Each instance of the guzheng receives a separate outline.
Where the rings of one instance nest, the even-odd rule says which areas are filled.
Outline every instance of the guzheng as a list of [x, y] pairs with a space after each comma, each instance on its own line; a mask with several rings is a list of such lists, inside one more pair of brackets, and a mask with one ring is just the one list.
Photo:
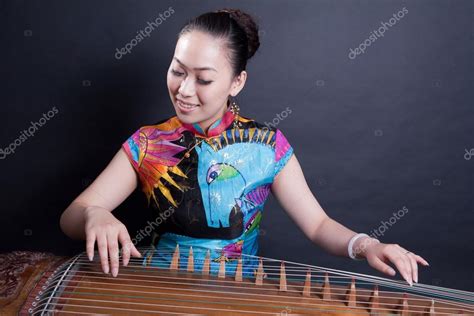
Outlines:
[[[187, 252], [178, 248], [168, 253], [172, 259], [166, 264], [149, 262], [154, 257], [132, 258], [127, 268], [121, 266], [117, 278], [103, 273], [96, 253], [94, 261], [90, 262], [84, 252], [71, 258], [58, 257], [51, 254], [32, 252], [14, 252], [0, 255], [0, 315], [180, 315], [397, 315], [474, 315], [474, 293], [470, 292], [423, 284], [415, 284], [411, 287], [403, 281], [396, 281], [379, 277], [261, 257], [236, 258], [231, 262], [222, 260], [216, 263], [207, 256], [203, 262], [194, 262], [192, 248]], [[244, 265], [251, 258], [257, 263], [249, 268]], [[150, 253], [150, 249], [140, 248], [141, 253]], [[234, 270], [225, 269], [233, 263]]]

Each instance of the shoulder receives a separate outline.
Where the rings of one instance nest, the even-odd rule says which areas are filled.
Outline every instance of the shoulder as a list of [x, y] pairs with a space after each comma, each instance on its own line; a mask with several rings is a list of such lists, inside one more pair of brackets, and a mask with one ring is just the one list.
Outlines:
[[241, 125], [243, 129], [253, 130], [255, 135], [256, 134], [261, 136], [258, 138], [264, 139], [267, 144], [274, 146], [279, 146], [284, 145], [285, 148], [288, 144], [289, 145], [287, 140], [282, 131], [276, 127], [276, 125], [271, 123], [265, 122], [263, 123], [259, 121], [247, 117], [239, 116], [239, 120], [242, 124]]
[[264, 123], [244, 117], [239, 120], [244, 130], [244, 134], [248, 136], [249, 141], [263, 144], [269, 146], [273, 149], [274, 162], [273, 179], [281, 171], [288, 162], [293, 153], [293, 149], [289, 142], [280, 129], [275, 124], [266, 122]]
[[158, 122], [148, 125], [144, 125], [140, 127], [137, 131], [142, 133], [146, 135], [148, 135], [156, 131], [172, 131], [177, 129], [182, 126], [182, 122], [179, 120], [177, 116], [173, 116], [158, 121]]
[[124, 149], [129, 155], [135, 157], [137, 161], [139, 156], [141, 157], [140, 161], [143, 159], [149, 147], [150, 142], [158, 142], [169, 137], [166, 136], [171, 134], [175, 136], [172, 131], [178, 131], [182, 124], [176, 116], [172, 116], [161, 120], [153, 124], [148, 125], [144, 125], [135, 130], [132, 135], [129, 136], [123, 144]]
[[[174, 146], [171, 142], [180, 138], [183, 130], [182, 128], [182, 123], [175, 115], [161, 120], [153, 124], [140, 126], [131, 136], [129, 136], [122, 145], [123, 149], [138, 172], [146, 161], [156, 162], [157, 155], [163, 153], [163, 150], [170, 150], [175, 153], [182, 151], [185, 147], [178, 146]], [[174, 158], [169, 158], [173, 162], [174, 162]]]

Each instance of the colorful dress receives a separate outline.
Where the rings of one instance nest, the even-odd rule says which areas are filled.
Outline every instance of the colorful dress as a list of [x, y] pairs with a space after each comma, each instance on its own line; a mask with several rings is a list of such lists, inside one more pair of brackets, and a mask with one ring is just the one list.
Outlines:
[[154, 125], [140, 127], [122, 146], [139, 178], [141, 187], [156, 220], [148, 223], [153, 225], [152, 250], [145, 254], [144, 265], [169, 266], [173, 253], [178, 243], [180, 250], [180, 269], [186, 269], [189, 248], [192, 247], [194, 259], [194, 269], [199, 270], [209, 249], [211, 261], [211, 273], [218, 271], [220, 259], [226, 261], [226, 272], [231, 273], [235, 270], [237, 258], [242, 257], [244, 270], [252, 271], [252, 267], [256, 264], [250, 255], [257, 255], [259, 228], [264, 206], [274, 179], [291, 157], [293, 150], [281, 131], [272, 126], [268, 127], [251, 119], [236, 115], [228, 109], [223, 116], [210, 126], [206, 135], [198, 124], [189, 124], [181, 122], [176, 116], [163, 120]]

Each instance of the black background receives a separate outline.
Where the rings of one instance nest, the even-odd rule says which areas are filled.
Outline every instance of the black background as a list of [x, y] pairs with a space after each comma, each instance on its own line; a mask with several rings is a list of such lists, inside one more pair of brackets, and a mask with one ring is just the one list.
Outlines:
[[[140, 126], [153, 123], [174, 114], [166, 85], [166, 73], [174, 51], [176, 35], [186, 20], [202, 13], [224, 7], [237, 7], [254, 15], [260, 23], [261, 47], [248, 66], [249, 77], [245, 88], [237, 99], [243, 115], [264, 123], [270, 122], [289, 107], [291, 114], [277, 124], [293, 146], [313, 193], [329, 215], [355, 231], [371, 233], [405, 206], [409, 211], [380, 237], [386, 243], [395, 242], [425, 257], [432, 266], [420, 270], [420, 283], [474, 290], [474, 223], [473, 182], [474, 159], [467, 160], [464, 156], [474, 146], [473, 73], [473, 1], [465, 1], [263, 1], [0, 1], [1, 45], [1, 104], [0, 147], [5, 149], [27, 128], [55, 106], [59, 112], [9, 155], [0, 160], [1, 184], [1, 251], [24, 249], [49, 251], [59, 254], [73, 255], [84, 249], [84, 243], [68, 239], [59, 229], [59, 217], [72, 200], [95, 179], [127, 138]], [[329, 255], [308, 241], [272, 197], [264, 210], [260, 255], [363, 273], [381, 275], [365, 263]], [[127, 225], [132, 238], [149, 218], [141, 192], [137, 190], [113, 213]], [[355, 48], [404, 6], [409, 12], [355, 59], [348, 58], [349, 48]], [[114, 54], [170, 6], [175, 12], [119, 61]]]

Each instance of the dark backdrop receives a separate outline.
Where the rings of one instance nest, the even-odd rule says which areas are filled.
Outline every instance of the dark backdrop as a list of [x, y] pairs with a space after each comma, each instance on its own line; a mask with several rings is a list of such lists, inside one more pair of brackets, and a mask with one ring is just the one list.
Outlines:
[[[313, 193], [329, 215], [357, 232], [377, 232], [384, 242], [396, 242], [424, 256], [432, 265], [420, 270], [420, 282], [474, 291], [474, 228], [473, 177], [474, 171], [473, 48], [472, 1], [235, 1], [1, 1], [1, 86], [0, 162], [1, 182], [1, 251], [20, 249], [41, 250], [70, 255], [83, 250], [85, 243], [69, 240], [59, 229], [59, 215], [108, 163], [125, 139], [140, 126], [153, 123], [174, 114], [166, 85], [166, 72], [174, 51], [177, 32], [186, 20], [201, 13], [227, 6], [237, 7], [255, 15], [260, 22], [261, 48], [248, 65], [249, 79], [238, 99], [242, 114], [264, 122], [274, 122], [285, 134], [294, 148]], [[364, 273], [379, 274], [365, 263], [330, 255], [308, 242], [273, 198], [266, 204], [261, 241], [261, 255]], [[149, 218], [143, 210], [145, 200], [138, 190], [114, 212], [128, 227], [132, 238]], [[165, 19], [145, 38], [119, 59], [114, 55], [161, 14]], [[371, 43], [363, 52], [348, 54], [367, 39]], [[383, 38], [373, 36], [383, 23], [387, 23]], [[17, 141], [15, 152], [7, 154], [4, 149]], [[406, 207], [403, 215], [394, 221], [393, 213]], [[31, 126], [35, 133], [31, 137], [22, 133]], [[402, 15], [393, 25], [392, 15]]]

